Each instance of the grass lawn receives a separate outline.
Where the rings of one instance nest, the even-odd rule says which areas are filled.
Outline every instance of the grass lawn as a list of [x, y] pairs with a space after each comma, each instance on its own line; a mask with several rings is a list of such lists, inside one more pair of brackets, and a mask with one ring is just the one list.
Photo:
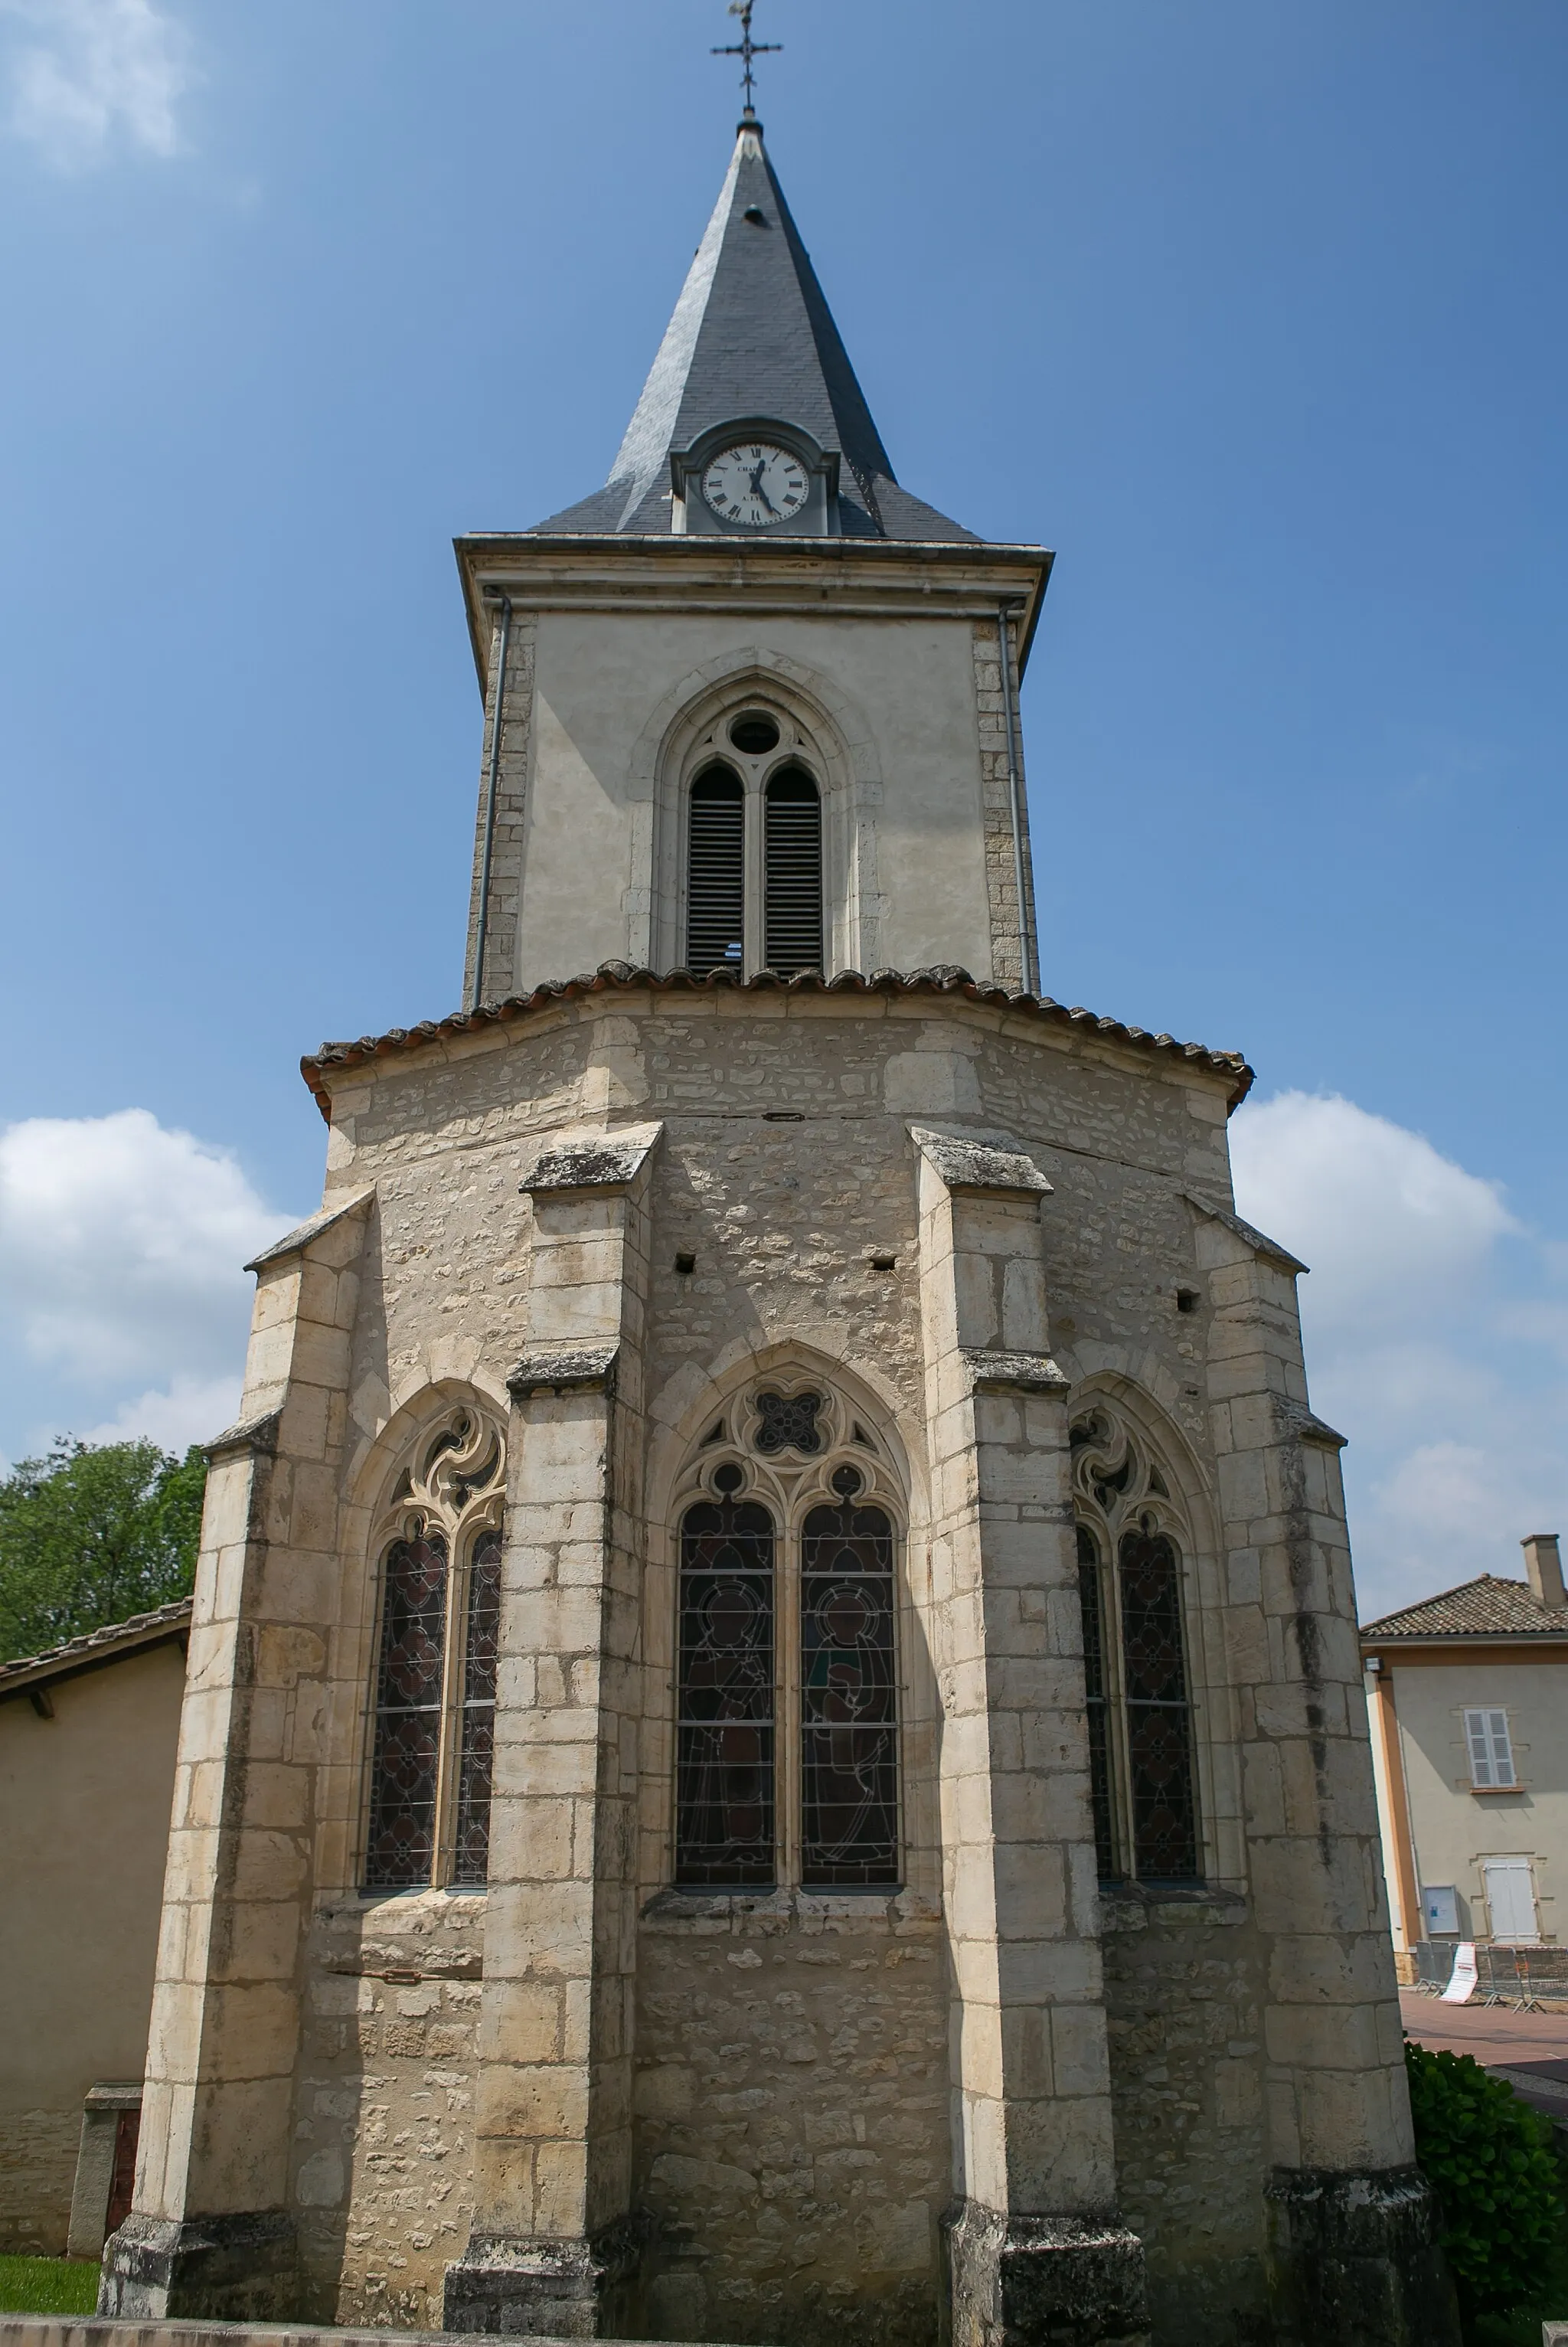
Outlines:
[[82, 2315], [94, 2312], [100, 2270], [96, 2261], [0, 2255], [0, 2311]]

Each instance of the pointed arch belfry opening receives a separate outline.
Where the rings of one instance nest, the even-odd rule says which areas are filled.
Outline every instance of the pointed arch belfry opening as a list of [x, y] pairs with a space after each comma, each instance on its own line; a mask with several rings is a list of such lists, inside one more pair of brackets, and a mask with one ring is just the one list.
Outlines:
[[787, 976], [824, 967], [824, 923], [821, 790], [815, 778], [804, 764], [789, 764], [770, 775], [764, 788], [764, 952], [767, 967]]
[[702, 974], [724, 965], [742, 965], [744, 956], [744, 792], [740, 777], [729, 764], [718, 761], [705, 767], [692, 783], [687, 809], [686, 966]]
[[[768, 967], [786, 974], [874, 968], [877, 954], [875, 827], [866, 814], [880, 802], [880, 779], [866, 719], [826, 682], [791, 660], [757, 651], [694, 675], [668, 698], [637, 745], [633, 779], [651, 798], [651, 878], [646, 931], [646, 957], [656, 969], [736, 967], [745, 975]], [[741, 925], [734, 934], [735, 800], [726, 772], [740, 782]]]

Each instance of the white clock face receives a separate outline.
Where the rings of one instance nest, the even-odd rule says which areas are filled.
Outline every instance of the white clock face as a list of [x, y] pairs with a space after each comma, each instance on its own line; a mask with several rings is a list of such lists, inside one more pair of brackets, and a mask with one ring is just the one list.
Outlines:
[[705, 500], [721, 520], [753, 528], [774, 527], [798, 513], [807, 498], [808, 484], [805, 467], [797, 456], [777, 445], [760, 441], [733, 445], [713, 456], [703, 473], [702, 486]]

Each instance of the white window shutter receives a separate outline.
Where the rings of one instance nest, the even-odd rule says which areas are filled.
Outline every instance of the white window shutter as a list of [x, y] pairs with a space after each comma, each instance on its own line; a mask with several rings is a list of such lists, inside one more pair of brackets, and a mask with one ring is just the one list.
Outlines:
[[1482, 1788], [1501, 1788], [1513, 1787], [1517, 1782], [1506, 1710], [1477, 1707], [1464, 1710], [1464, 1724], [1473, 1786]]

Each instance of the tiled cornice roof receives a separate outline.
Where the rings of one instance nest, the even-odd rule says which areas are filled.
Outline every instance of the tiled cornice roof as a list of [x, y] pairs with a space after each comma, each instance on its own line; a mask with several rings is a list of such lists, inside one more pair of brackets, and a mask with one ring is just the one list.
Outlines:
[[189, 1626], [193, 1601], [188, 1596], [171, 1604], [81, 1635], [32, 1656], [0, 1662], [0, 1699], [42, 1681], [65, 1676], [180, 1636]]
[[1549, 1609], [1541, 1604], [1526, 1583], [1486, 1574], [1363, 1626], [1363, 1643], [1403, 1638], [1529, 1636], [1568, 1636], [1568, 1609]]
[[301, 1061], [302, 1073], [330, 1120], [329, 1070], [351, 1067], [540, 1013], [565, 1002], [618, 991], [710, 992], [721, 990], [805, 996], [939, 997], [984, 1004], [1161, 1055], [1172, 1055], [1229, 1079], [1229, 1108], [1239, 1106], [1254, 1081], [1254, 1071], [1240, 1053], [1214, 1051], [1040, 997], [979, 981], [959, 966], [944, 966], [906, 973], [884, 969], [870, 975], [846, 971], [827, 979], [814, 972], [787, 979], [766, 969], [746, 979], [726, 967], [701, 975], [681, 968], [662, 974], [615, 960], [569, 980], [546, 982], [528, 994], [357, 1040], [328, 1041]]

